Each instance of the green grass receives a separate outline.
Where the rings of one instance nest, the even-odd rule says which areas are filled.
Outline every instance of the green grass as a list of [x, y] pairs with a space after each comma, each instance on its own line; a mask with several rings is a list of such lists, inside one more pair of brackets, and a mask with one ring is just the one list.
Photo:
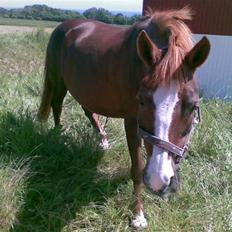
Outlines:
[[54, 27], [58, 25], [60, 23], [55, 21], [37, 20], [22, 19], [18, 19], [8, 18], [0, 17], [0, 25], [4, 25], [21, 26], [38, 27]]
[[[65, 101], [62, 117], [63, 130], [53, 128], [53, 123], [51, 117], [48, 123], [42, 124], [37, 121], [36, 116], [40, 99], [45, 52], [49, 35], [41, 30], [35, 33], [0, 36], [0, 183], [0, 232], [27, 232], [75, 232], [130, 231], [128, 224], [128, 218], [132, 215], [130, 210], [132, 191], [132, 183], [129, 176], [130, 161], [126, 144], [122, 120], [110, 119], [107, 128], [111, 145], [111, 149], [106, 152], [101, 151], [98, 147], [98, 139], [77, 103], [68, 95]], [[232, 130], [232, 106], [230, 102], [214, 101], [204, 101], [202, 105], [203, 121], [195, 133], [188, 157], [182, 164], [182, 187], [179, 193], [174, 196], [167, 202], [147, 192], [144, 193], [145, 207], [150, 219], [150, 227], [145, 231], [180, 232], [211, 232], [232, 231]]]

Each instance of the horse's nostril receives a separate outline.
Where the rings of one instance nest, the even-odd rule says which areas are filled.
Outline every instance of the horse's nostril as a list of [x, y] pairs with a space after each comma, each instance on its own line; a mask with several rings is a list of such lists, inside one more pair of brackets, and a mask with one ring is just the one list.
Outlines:
[[145, 173], [143, 176], [143, 180], [145, 185], [148, 185], [149, 181], [149, 179], [147, 175]]
[[168, 187], [169, 186], [165, 184], [165, 186], [164, 184], [159, 192], [161, 194], [165, 193]]
[[163, 178], [163, 182], [168, 185], [170, 184], [170, 180], [171, 180], [169, 177], [165, 176]]

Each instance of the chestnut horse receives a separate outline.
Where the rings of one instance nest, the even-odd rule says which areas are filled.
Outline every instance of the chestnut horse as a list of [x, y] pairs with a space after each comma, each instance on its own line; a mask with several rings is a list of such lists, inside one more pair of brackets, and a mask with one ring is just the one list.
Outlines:
[[[39, 114], [41, 119], [46, 120], [52, 107], [55, 124], [59, 126], [63, 100], [68, 90], [71, 94], [80, 104], [93, 125], [99, 132], [102, 137], [103, 145], [107, 146], [106, 133], [98, 121], [97, 113], [108, 117], [123, 118], [129, 150], [132, 162], [131, 173], [134, 186], [134, 201], [132, 226], [136, 228], [143, 228], [147, 226], [141, 195], [144, 183], [153, 193], [161, 195], [165, 194], [169, 191], [176, 191], [178, 179], [177, 157], [182, 157], [189, 139], [190, 133], [194, 123], [196, 109], [198, 109], [199, 99], [198, 85], [194, 74], [196, 69], [205, 61], [209, 53], [210, 47], [208, 39], [204, 36], [194, 47], [191, 33], [184, 20], [191, 20], [191, 10], [185, 8], [178, 10], [172, 10], [160, 12], [151, 12], [130, 27], [121, 27], [109, 25], [100, 22], [88, 20], [73, 20], [64, 22], [55, 29], [51, 36], [47, 50], [44, 89]], [[145, 166], [141, 152], [141, 138], [143, 139], [148, 158]]]

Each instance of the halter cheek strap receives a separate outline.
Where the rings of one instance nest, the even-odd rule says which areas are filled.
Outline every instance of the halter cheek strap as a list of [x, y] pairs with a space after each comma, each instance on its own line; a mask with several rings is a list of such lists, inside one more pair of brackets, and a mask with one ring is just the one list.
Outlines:
[[185, 152], [188, 150], [191, 137], [195, 128], [195, 125], [201, 121], [200, 107], [198, 105], [196, 108], [195, 116], [189, 136], [187, 143], [185, 144], [183, 148], [180, 147], [170, 142], [163, 140], [160, 138], [150, 133], [143, 129], [139, 126], [138, 129], [138, 135], [142, 138], [149, 143], [167, 151], [176, 156], [176, 158], [175, 162], [177, 163], [184, 158]]
[[156, 136], [146, 131], [140, 127], [138, 129], [138, 133], [140, 137], [147, 141], [149, 143], [172, 153], [176, 155], [181, 158], [183, 158], [184, 154], [186, 150], [186, 148], [181, 148], [178, 146], [170, 142], [163, 140]]

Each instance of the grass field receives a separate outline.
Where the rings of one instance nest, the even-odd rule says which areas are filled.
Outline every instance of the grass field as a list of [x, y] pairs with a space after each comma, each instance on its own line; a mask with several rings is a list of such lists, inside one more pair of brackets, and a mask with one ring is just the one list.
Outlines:
[[[53, 129], [53, 123], [50, 117], [48, 123], [40, 124], [36, 118], [41, 92], [45, 51], [49, 35], [40, 29], [35, 33], [0, 35], [0, 166], [0, 232], [8, 232], [113, 232], [130, 231], [128, 224], [128, 219], [131, 215], [130, 207], [132, 192], [132, 182], [129, 176], [130, 161], [123, 129], [123, 122], [118, 119], [110, 119], [107, 128], [112, 149], [104, 152], [97, 147], [97, 137], [79, 106], [70, 96], [66, 97], [62, 117], [63, 130]], [[214, 101], [204, 101], [202, 105], [203, 121], [196, 131], [188, 157], [182, 164], [182, 187], [179, 193], [174, 196], [167, 202], [147, 192], [144, 193], [145, 207], [150, 220], [150, 227], [145, 231], [172, 232], [213, 232], [232, 231], [232, 106], [230, 102]]]
[[0, 17], [0, 25], [6, 25], [21, 26], [38, 27], [54, 27], [58, 25], [60, 23], [58, 22], [52, 21], [40, 20], [36, 20], [20, 19], [6, 18]]

